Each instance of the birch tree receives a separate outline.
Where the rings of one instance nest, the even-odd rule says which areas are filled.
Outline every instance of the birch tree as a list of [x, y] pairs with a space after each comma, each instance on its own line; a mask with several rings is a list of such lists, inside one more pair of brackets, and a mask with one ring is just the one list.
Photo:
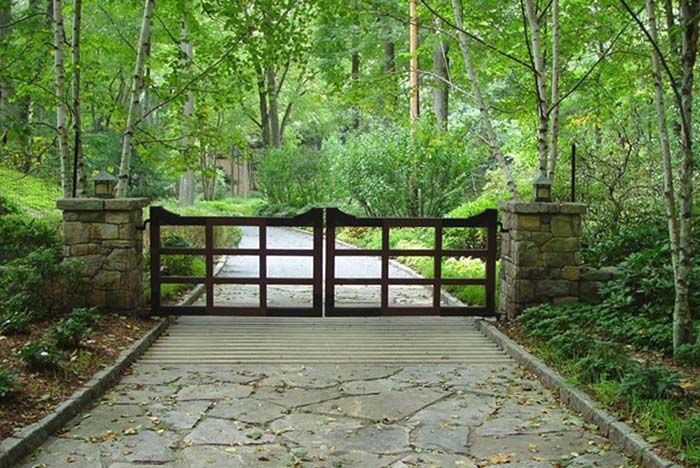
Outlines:
[[[646, 0], [647, 23], [646, 27], [625, 1], [620, 1], [637, 23], [651, 45], [651, 63], [655, 94], [655, 102], [664, 184], [664, 193], [675, 284], [675, 292], [673, 316], [673, 337], [674, 353], [681, 345], [692, 343], [693, 325], [689, 294], [689, 283], [692, 255], [692, 236], [691, 231], [693, 187], [693, 141], [692, 112], [694, 69], [697, 56], [698, 28], [700, 9], [700, 0], [680, 0], [680, 15], [681, 37], [678, 57], [664, 57], [659, 43], [656, 22], [654, 0]], [[680, 122], [678, 158], [680, 164], [677, 170], [678, 190], [674, 189], [674, 169], [667, 130], [665, 94], [662, 70], [666, 76], [680, 114]], [[675, 77], [669, 65], [669, 60], [677, 60], [680, 65], [680, 78]], [[671, 38], [671, 45], [677, 42]], [[671, 47], [671, 53], [678, 49]], [[676, 31], [668, 31], [671, 36]]]
[[82, 139], [81, 98], [81, 73], [80, 50], [82, 15], [82, 0], [74, 0], [73, 23], [72, 48], [72, 65], [73, 71], [71, 90], [72, 88], [72, 100], [73, 132], [74, 138], [73, 145], [73, 196], [86, 196], [87, 185], [84, 164]]
[[67, 98], [65, 91], [64, 46], [65, 39], [62, 6], [62, 0], [53, 0], [52, 5], [53, 10], [54, 74], [55, 78], [54, 83], [54, 90], [56, 102], [56, 131], [58, 144], [60, 163], [61, 185], [62, 192], [64, 197], [71, 197], [71, 191], [68, 139], [67, 118], [68, 111]]
[[140, 32], [130, 94], [130, 98], [122, 144], [120, 165], [116, 193], [116, 197], [126, 197], [129, 183], [130, 162], [133, 149], [133, 139], [139, 112], [140, 97], [143, 86], [144, 76], [144, 67], [149, 46], [151, 32], [152, 16], [155, 5], [155, 0], [145, 0]]
[[499, 165], [503, 174], [506, 188], [512, 197], [517, 200], [519, 197], [515, 183], [511, 173], [510, 166], [503, 153], [496, 135], [488, 107], [483, 97], [477, 76], [472, 62], [469, 45], [469, 39], [465, 31], [463, 21], [461, 0], [451, 0], [452, 9], [457, 29], [457, 39], [466, 73], [471, 86], [472, 96], [479, 111], [482, 125], [486, 134], [485, 141], [488, 146], [493, 157]]
[[[185, 173], [180, 177], [178, 195], [178, 201], [181, 206], [189, 206], [194, 204], [195, 194], [195, 174], [186, 155], [189, 151], [190, 139], [188, 135], [194, 109], [195, 102], [195, 98], [192, 90], [188, 90], [183, 108], [183, 117], [181, 125], [182, 137], [181, 142], [182, 150], [187, 168]], [[181, 40], [179, 45], [181, 56], [180, 63], [185, 71], [191, 66], [193, 55], [193, 43], [188, 38], [186, 21], [182, 19], [180, 28]]]

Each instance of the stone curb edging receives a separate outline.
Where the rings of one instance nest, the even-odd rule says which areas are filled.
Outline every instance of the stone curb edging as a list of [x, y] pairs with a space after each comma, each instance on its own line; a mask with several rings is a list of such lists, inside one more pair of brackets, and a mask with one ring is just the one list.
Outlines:
[[555, 391], [562, 402], [579, 413], [588, 422], [597, 425], [600, 433], [607, 438], [634, 461], [646, 468], [681, 468], [681, 466], [661, 457], [652, 451], [652, 447], [643, 437], [627, 424], [618, 420], [602, 409], [586, 394], [565, 381], [565, 379], [537, 358], [485, 320], [475, 321], [478, 329], [497, 344], [521, 366], [531, 372], [548, 388]]
[[10, 468], [30, 454], [48, 439], [52, 435], [99, 397], [120, 377], [126, 368], [142, 355], [159, 336], [163, 334], [172, 320], [166, 318], [160, 320], [149, 332], [130, 347], [122, 352], [113, 365], [96, 373], [92, 378], [66, 400], [61, 403], [49, 414], [38, 421], [27, 426], [0, 442], [0, 468]]

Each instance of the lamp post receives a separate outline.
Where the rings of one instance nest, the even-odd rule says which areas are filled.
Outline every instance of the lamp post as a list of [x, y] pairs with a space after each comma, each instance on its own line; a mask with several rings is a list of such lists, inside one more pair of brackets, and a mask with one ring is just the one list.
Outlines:
[[119, 179], [105, 170], [101, 170], [98, 174], [90, 179], [94, 184], [94, 193], [96, 198], [114, 198], [114, 190]]

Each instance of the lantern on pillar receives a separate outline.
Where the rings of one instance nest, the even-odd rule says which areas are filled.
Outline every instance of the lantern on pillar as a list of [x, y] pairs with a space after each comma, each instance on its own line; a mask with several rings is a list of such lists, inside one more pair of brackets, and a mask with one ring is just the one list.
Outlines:
[[94, 195], [98, 198], [113, 198], [114, 190], [119, 179], [105, 170], [101, 170], [98, 174], [90, 179], [94, 184]]
[[534, 190], [534, 197], [536, 202], [547, 202], [551, 201], [551, 189], [552, 183], [550, 179], [543, 175], [538, 175], [532, 182]]

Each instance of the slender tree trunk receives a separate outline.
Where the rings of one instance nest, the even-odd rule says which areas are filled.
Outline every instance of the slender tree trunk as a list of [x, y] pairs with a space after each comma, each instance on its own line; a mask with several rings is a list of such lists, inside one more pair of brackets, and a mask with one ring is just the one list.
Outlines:
[[[661, 76], [661, 69], [660, 58], [652, 47], [651, 59], [653, 80], [654, 84], [657, 121], [663, 171], [664, 193], [670, 243], [672, 264], [675, 278], [678, 274], [678, 254], [679, 232], [676, 207], [675, 190], [673, 178], [673, 170], [665, 108], [666, 104]], [[653, 41], [658, 43], [658, 37], [655, 13], [654, 0], [646, 0], [646, 8], [649, 33]]]
[[139, 112], [139, 102], [140, 96], [143, 86], [144, 66], [150, 41], [152, 16], [155, 5], [155, 0], [145, 0], [144, 5], [144, 9], [132, 82], [130, 99], [125, 130], [123, 138], [118, 182], [116, 192], [116, 197], [126, 197], [129, 183], [130, 163], [131, 157], [133, 150], [133, 137], [135, 132], [136, 122]]
[[434, 81], [432, 93], [433, 93], [433, 112], [439, 128], [446, 130], [448, 126], [449, 82], [449, 63], [448, 58], [449, 44], [443, 40], [442, 35], [439, 31], [441, 28], [441, 19], [436, 17], [434, 21], [438, 37], [438, 39], [435, 43], [432, 56]]
[[383, 68], [386, 73], [395, 73], [395, 45], [393, 41], [385, 41], [384, 44], [384, 66]]
[[69, 157], [68, 139], [66, 123], [68, 110], [66, 102], [65, 83], [64, 54], [64, 30], [62, 10], [62, 0], [53, 0], [54, 52], [55, 89], [56, 101], [56, 128], [59, 150], [62, 192], [64, 197], [71, 197], [71, 183]]
[[410, 120], [413, 121], [417, 120], [420, 114], [420, 101], [419, 78], [418, 45], [418, 28], [417, 5], [417, 0], [409, 0], [409, 82], [410, 104]]
[[549, 138], [548, 177], [550, 181], [554, 181], [556, 170], [556, 166], [559, 154], [558, 140], [559, 134], [559, 106], [558, 102], [559, 98], [560, 60], [560, 53], [559, 49], [560, 37], [559, 10], [559, 0], [552, 0], [551, 6], [552, 22], [552, 50], [551, 93], [551, 110], [549, 118]]
[[465, 69], [471, 85], [472, 94], [480, 113], [482, 124], [486, 133], [486, 140], [492, 155], [499, 165], [503, 174], [506, 187], [507, 190], [515, 200], [519, 199], [517, 189], [511, 173], [509, 164], [501, 151], [489, 114], [489, 110], [481, 93], [478, 80], [471, 59], [468, 43], [468, 37], [464, 31], [464, 26], [462, 16], [462, 8], [460, 0], [451, 0], [452, 7], [456, 25], [459, 30], [457, 35], [458, 43], [461, 53]]
[[270, 139], [272, 147], [277, 148], [281, 148], [281, 131], [279, 117], [277, 78], [274, 66], [270, 65], [267, 68], [267, 82], [268, 108], [270, 127]]
[[526, 14], [529, 27], [534, 69], [535, 69], [535, 84], [538, 122], [537, 127], [537, 143], [539, 158], [539, 175], [546, 178], [548, 171], [548, 130], [549, 126], [548, 105], [546, 99], [545, 72], [544, 65], [544, 56], [542, 50], [538, 16], [535, 5], [536, 0], [525, 0], [526, 4]]
[[260, 70], [258, 73], [258, 93], [259, 101], [260, 123], [262, 135], [262, 141], [265, 148], [269, 147], [271, 143], [270, 132], [270, 121], [267, 103], [267, 88], [265, 76]]
[[73, 133], [74, 137], [73, 158], [73, 162], [74, 196], [82, 197], [86, 196], [87, 183], [84, 166], [84, 161], [82, 143], [81, 95], [80, 91], [81, 77], [80, 44], [82, 12], [82, 0], [74, 0], [73, 25], [72, 50], [72, 63], [73, 67], [72, 86], [73, 112]]
[[689, 298], [689, 278], [691, 269], [692, 247], [692, 234], [691, 230], [692, 220], [693, 182], [692, 113], [692, 96], [694, 76], [693, 72], [697, 56], [699, 0], [681, 0], [681, 21], [683, 29], [681, 48], [681, 107], [685, 116], [681, 121], [681, 160], [679, 184], [679, 206], [680, 210], [678, 270], [676, 280], [676, 294], [674, 310], [674, 352], [680, 345], [691, 343], [693, 330]]
[[[188, 159], [190, 139], [188, 135], [190, 131], [192, 116], [194, 112], [195, 100], [193, 92], [188, 89], [187, 98], [183, 106], [183, 117], [181, 125], [182, 137], [181, 141], [182, 151], [182, 156], [187, 167], [186, 172], [179, 178], [178, 203], [181, 206], [190, 206], [194, 204], [195, 194], [195, 174]], [[181, 41], [179, 45], [181, 53], [181, 57], [180, 62], [183, 70], [187, 70], [190, 66], [193, 56], [193, 49], [192, 44], [188, 39], [188, 33], [185, 21], [182, 20], [180, 29]]]
[[[360, 76], [360, 56], [358, 51], [354, 51], [351, 58], [351, 81], [355, 86], [359, 80]], [[353, 117], [353, 121], [352, 126], [355, 130], [359, 129], [360, 125], [360, 115], [359, 110], [355, 105], [352, 109]]]
[[[10, 95], [12, 91], [9, 80], [0, 74], [0, 145], [4, 146], [8, 139], [9, 125], [12, 119], [10, 109]], [[8, 44], [12, 29], [9, 25], [12, 21], [12, 0], [0, 0], [0, 48], [5, 49]], [[0, 56], [0, 70], [4, 70], [4, 64]]]

